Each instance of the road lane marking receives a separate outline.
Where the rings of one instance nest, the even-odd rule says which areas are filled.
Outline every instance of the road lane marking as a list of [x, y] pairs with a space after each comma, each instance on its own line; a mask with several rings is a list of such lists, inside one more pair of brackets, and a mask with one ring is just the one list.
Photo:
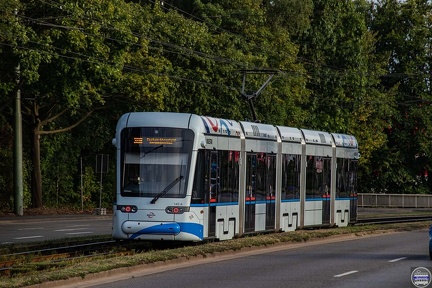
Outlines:
[[18, 229], [19, 231], [30, 230], [42, 230], [45, 228], [41, 227], [36, 227], [32, 228], [26, 228]]
[[12, 239], [18, 240], [25, 239], [38, 238], [45, 237], [43, 236], [28, 236], [26, 237], [20, 237], [14, 238]]
[[353, 270], [353, 271], [346, 272], [341, 274], [335, 275], [332, 277], [341, 277], [356, 273], [358, 272], [357, 270]]
[[67, 233], [65, 234], [70, 235], [85, 234], [90, 234], [94, 232], [74, 232], [72, 233]]
[[408, 258], [406, 257], [403, 257], [399, 258], [387, 261], [390, 263], [392, 263], [406, 259]]
[[75, 228], [73, 229], [65, 229], [53, 230], [56, 232], [65, 232], [70, 231], [83, 230], [90, 229], [88, 228]]

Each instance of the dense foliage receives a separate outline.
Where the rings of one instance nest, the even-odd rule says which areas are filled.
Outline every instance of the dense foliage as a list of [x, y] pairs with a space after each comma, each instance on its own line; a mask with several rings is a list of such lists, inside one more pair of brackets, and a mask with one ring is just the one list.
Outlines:
[[[23, 125], [24, 198], [26, 207], [57, 206], [76, 206], [98, 207], [100, 190], [104, 207], [111, 206], [114, 183], [114, 150], [111, 144], [117, 120], [123, 113], [130, 111], [171, 111], [188, 112], [240, 120], [251, 119], [248, 104], [241, 95], [243, 73], [248, 70], [245, 94], [254, 93], [274, 73], [272, 80], [255, 101], [258, 119], [267, 123], [354, 134], [360, 143], [360, 192], [430, 193], [431, 182], [428, 176], [432, 161], [432, 147], [429, 143], [432, 136], [432, 69], [432, 2], [427, 0], [409, 0], [405, 1], [327, 0], [228, 1], [224, 0], [163, 1], [89, 0], [2, 0], [0, 6], [0, 207], [4, 211], [13, 207], [13, 171], [14, 105], [18, 89], [21, 94]], [[106, 154], [110, 157], [108, 174], [96, 173], [96, 155]]]

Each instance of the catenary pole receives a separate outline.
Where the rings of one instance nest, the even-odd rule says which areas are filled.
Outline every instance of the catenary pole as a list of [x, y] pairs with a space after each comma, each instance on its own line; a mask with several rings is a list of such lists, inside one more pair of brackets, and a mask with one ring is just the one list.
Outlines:
[[17, 64], [15, 71], [16, 75], [17, 87], [15, 102], [15, 122], [14, 153], [14, 210], [15, 214], [22, 216], [23, 214], [23, 183], [22, 144], [22, 126], [21, 103], [20, 78], [20, 64]]
[[[21, 103], [20, 78], [20, 64], [19, 61], [15, 68], [16, 85], [15, 111], [14, 134], [15, 132], [14, 143], [14, 213], [22, 217], [23, 213], [23, 180], [22, 143], [22, 126]], [[19, 10], [15, 9], [15, 16], [17, 16]]]

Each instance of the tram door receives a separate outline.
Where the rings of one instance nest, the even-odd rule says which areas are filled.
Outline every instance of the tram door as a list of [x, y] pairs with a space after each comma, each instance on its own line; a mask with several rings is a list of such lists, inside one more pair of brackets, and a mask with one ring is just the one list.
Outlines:
[[276, 184], [276, 156], [272, 155], [266, 156], [266, 172], [265, 170], [266, 178], [266, 230], [270, 230], [275, 228], [276, 214], [275, 216], [276, 210], [276, 188], [275, 190]]
[[330, 224], [330, 205], [331, 199], [330, 195], [331, 179], [331, 158], [326, 158], [319, 156], [307, 155], [306, 176], [306, 195], [305, 220], [305, 225], [313, 225]]
[[266, 157], [266, 166], [265, 168], [266, 180], [266, 230], [275, 229], [275, 207], [276, 191], [275, 187], [276, 183], [276, 156], [271, 155]]
[[322, 195], [323, 201], [323, 208], [322, 220], [322, 224], [329, 224], [330, 222], [330, 212], [331, 212], [330, 208], [331, 204], [330, 203], [331, 197], [330, 193], [331, 193], [330, 189], [331, 185], [331, 158], [323, 158], [322, 160], [321, 158], [322, 179], [320, 179], [320, 186], [319, 188]]
[[209, 166], [207, 170], [209, 175], [207, 179], [210, 179], [209, 184], [210, 188], [208, 197], [209, 201], [209, 223], [208, 227], [209, 227], [208, 233], [208, 237], [215, 236], [216, 228], [216, 205], [219, 194], [220, 185], [219, 180], [219, 159], [217, 151], [211, 151], [210, 156], [210, 160], [208, 163]]
[[253, 232], [255, 229], [256, 194], [256, 189], [257, 167], [257, 158], [256, 154], [247, 154], [246, 173], [246, 189], [245, 194], [246, 192], [245, 199], [245, 223], [244, 228], [245, 232]]
[[245, 214], [245, 232], [259, 231], [266, 230], [271, 230], [275, 228], [275, 201], [276, 197], [275, 193], [276, 167], [276, 156], [263, 153], [253, 154], [252, 153], [247, 155], [246, 179]]

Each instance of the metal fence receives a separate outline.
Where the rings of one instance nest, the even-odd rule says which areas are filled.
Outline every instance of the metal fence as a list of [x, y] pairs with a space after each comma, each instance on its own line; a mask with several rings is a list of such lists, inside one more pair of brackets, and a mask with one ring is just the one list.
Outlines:
[[382, 194], [362, 193], [358, 193], [358, 207], [384, 207], [407, 208], [432, 208], [432, 195], [416, 194]]

